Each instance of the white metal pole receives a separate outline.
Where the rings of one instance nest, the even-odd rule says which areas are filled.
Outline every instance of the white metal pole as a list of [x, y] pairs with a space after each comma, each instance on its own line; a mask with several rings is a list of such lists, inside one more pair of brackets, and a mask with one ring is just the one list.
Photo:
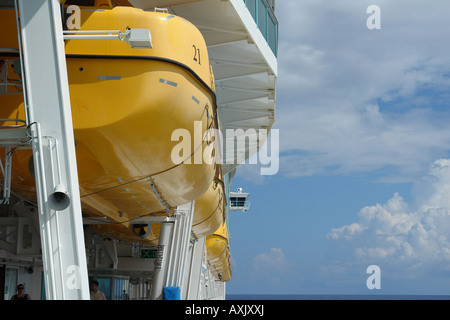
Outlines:
[[186, 280], [186, 267], [188, 260], [188, 255], [190, 244], [191, 235], [192, 229], [192, 224], [194, 212], [195, 205], [195, 201], [183, 206], [186, 208], [185, 215], [183, 240], [181, 249], [182, 253], [180, 261], [179, 276], [178, 282], [181, 289], [185, 286]]
[[190, 238], [192, 226], [192, 219], [194, 211], [195, 201], [177, 207], [175, 211], [175, 224], [169, 259], [166, 285], [179, 287], [181, 293], [183, 292], [184, 280], [186, 272], [187, 256], [190, 243]]
[[195, 300], [199, 299], [200, 295], [200, 288], [202, 269], [203, 257], [205, 248], [205, 244], [206, 238], [201, 238], [194, 242], [193, 246], [190, 253], [190, 266], [188, 276], [186, 280], [187, 283], [184, 289], [185, 293], [186, 300]]
[[165, 284], [167, 271], [169, 250], [173, 231], [174, 223], [172, 222], [162, 222], [161, 225], [160, 235], [159, 240], [157, 252], [155, 260], [155, 268], [152, 286], [151, 296], [151, 300], [162, 300], [163, 288]]
[[89, 289], [82, 220], [71, 111], [60, 7], [59, 0], [18, 0], [20, 24], [22, 67], [26, 93], [26, 105], [30, 130], [33, 138], [32, 143], [38, 200], [39, 220], [41, 229], [42, 253], [47, 299], [54, 300], [66, 299], [75, 300], [89, 300]]

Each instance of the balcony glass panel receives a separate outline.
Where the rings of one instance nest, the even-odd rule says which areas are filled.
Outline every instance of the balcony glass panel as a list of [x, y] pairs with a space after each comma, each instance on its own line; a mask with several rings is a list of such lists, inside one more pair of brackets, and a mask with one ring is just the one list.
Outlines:
[[246, 6], [251, 14], [263, 36], [266, 40], [273, 53], [277, 56], [278, 38], [278, 22], [272, 9], [267, 0], [243, 0]]

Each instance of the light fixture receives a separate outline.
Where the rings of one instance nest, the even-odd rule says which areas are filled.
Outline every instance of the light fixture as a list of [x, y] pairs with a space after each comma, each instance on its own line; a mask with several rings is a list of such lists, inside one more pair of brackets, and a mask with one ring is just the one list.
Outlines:
[[[142, 239], [145, 239], [151, 231], [152, 229], [150, 224], [133, 224], [132, 223], [131, 228], [132, 233]], [[147, 230], [144, 229], [147, 228]]]
[[126, 31], [122, 33], [118, 30], [76, 30], [64, 31], [64, 40], [79, 40], [118, 39], [124, 41], [128, 44], [133, 48], [138, 49], [149, 49], [153, 48], [152, 43], [152, 39], [151, 34], [149, 29], [132, 29], [127, 27]]

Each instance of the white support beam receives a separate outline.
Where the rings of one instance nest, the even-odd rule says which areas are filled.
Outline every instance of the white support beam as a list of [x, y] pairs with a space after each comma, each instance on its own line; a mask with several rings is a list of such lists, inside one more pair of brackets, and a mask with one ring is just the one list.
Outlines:
[[266, 65], [262, 63], [250, 63], [241, 61], [231, 60], [224, 59], [210, 58], [210, 62], [214, 67], [214, 64], [226, 65], [230, 65], [246, 67], [257, 68], [264, 70], [268, 70]]
[[202, 270], [203, 258], [205, 251], [205, 246], [206, 238], [201, 238], [194, 242], [189, 252], [189, 264], [188, 273], [186, 279], [186, 283], [183, 289], [183, 295], [186, 300], [196, 300], [200, 299], [201, 291], [201, 282]]
[[236, 91], [250, 93], [257, 93], [255, 94], [265, 93], [268, 95], [274, 96], [273, 90], [265, 89], [253, 89], [243, 88], [228, 86], [220, 84], [215, 88], [219, 89], [232, 91]]
[[255, 76], [267, 76], [269, 72], [265, 71], [264, 72], [248, 73], [239, 74], [231, 76], [223, 77], [219, 78], [215, 78], [215, 81], [216, 83], [225, 81], [229, 80], [233, 80], [245, 78]]
[[249, 41], [248, 39], [245, 39], [243, 40], [226, 41], [222, 42], [213, 44], [210, 44], [206, 47], [209, 49], [211, 49], [223, 46], [234, 45], [248, 45]]
[[171, 217], [163, 216], [144, 216], [130, 220], [130, 224], [160, 224], [166, 222], [175, 222], [175, 218]]
[[156, 257], [154, 261], [155, 266], [154, 269], [154, 274], [152, 286], [151, 296], [151, 300], [163, 300], [163, 289], [165, 285], [167, 273], [170, 247], [171, 241], [173, 235], [174, 223], [172, 222], [162, 222], [161, 225], [159, 240]]
[[113, 270], [117, 270], [119, 261], [117, 250], [117, 246], [118, 240], [113, 240], [109, 241], [105, 241], [104, 244], [104, 245], [110, 257], [113, 262]]
[[247, 31], [243, 30], [236, 30], [219, 27], [208, 25], [196, 24], [196, 27], [201, 31], [213, 31], [217, 32], [233, 34], [235, 35], [248, 36], [248, 35]]
[[12, 128], [8, 129], [1, 129], [0, 136], [0, 145], [3, 146], [11, 145], [12, 146], [21, 146], [30, 147], [29, 140], [30, 140], [27, 134], [27, 129], [25, 128]]
[[272, 110], [261, 110], [245, 109], [231, 108], [227, 108], [227, 111], [230, 111], [242, 113], [249, 113], [254, 114], [265, 115], [267, 116], [272, 115], [273, 117], [274, 111]]
[[25, 101], [31, 133], [38, 202], [46, 296], [47, 300], [86, 300], [90, 299], [82, 219], [71, 112], [63, 36], [60, 2], [56, 0], [17, 0], [20, 17], [20, 26], [22, 66], [22, 72], [25, 84]]
[[[250, 129], [255, 129], [255, 126], [253, 125], [245, 125], [239, 124], [241, 125], [228, 125], [227, 127], [230, 129], [241, 129], [245, 130]], [[266, 126], [262, 126], [258, 129], [264, 129], [266, 130], [271, 129]], [[252, 120], [247, 120], [250, 121]], [[225, 165], [227, 164], [222, 164]]]
[[[168, 286], [171, 287], [179, 287], [181, 292], [183, 291], [190, 240], [195, 201], [177, 207], [174, 213], [174, 219], [164, 219], [161, 223], [161, 228], [158, 246], [157, 256], [155, 260], [155, 269], [151, 297], [152, 300], [161, 300], [163, 297], [163, 288]], [[145, 217], [133, 220], [133, 224], [137, 221], [141, 222], [148, 221], [153, 224], [156, 221], [152, 219], [149, 220]]]
[[166, 284], [168, 286], [174, 286], [182, 288], [184, 284], [185, 275], [190, 238], [191, 236], [193, 214], [194, 214], [195, 201], [177, 207], [174, 214], [176, 218], [174, 229], [174, 233], [171, 245], [170, 259]]
[[[271, 118], [268, 116], [263, 116], [261, 117], [256, 117], [249, 119], [245, 119], [233, 121], [226, 122], [224, 123], [227, 127], [233, 125], [244, 123], [249, 122], [247, 121], [251, 121], [266, 120]], [[242, 126], [241, 125], [237, 126], [242, 128]]]
[[239, 99], [227, 101], [223, 101], [220, 105], [219, 103], [219, 107], [236, 104], [240, 104], [240, 103], [253, 101], [266, 98], [267, 99], [269, 99], [269, 93], [266, 94], [254, 97], [243, 99]]

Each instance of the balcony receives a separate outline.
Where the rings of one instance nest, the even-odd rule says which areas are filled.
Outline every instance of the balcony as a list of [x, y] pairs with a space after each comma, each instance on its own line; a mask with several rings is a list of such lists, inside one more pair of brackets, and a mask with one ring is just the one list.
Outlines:
[[[274, 4], [272, 3], [275, 1], [261, 0], [243, 0], [246, 6], [250, 12], [258, 27], [268, 44], [275, 56], [277, 56], [278, 44], [278, 22], [273, 11]], [[268, 3], [271, 1], [272, 5]]]

